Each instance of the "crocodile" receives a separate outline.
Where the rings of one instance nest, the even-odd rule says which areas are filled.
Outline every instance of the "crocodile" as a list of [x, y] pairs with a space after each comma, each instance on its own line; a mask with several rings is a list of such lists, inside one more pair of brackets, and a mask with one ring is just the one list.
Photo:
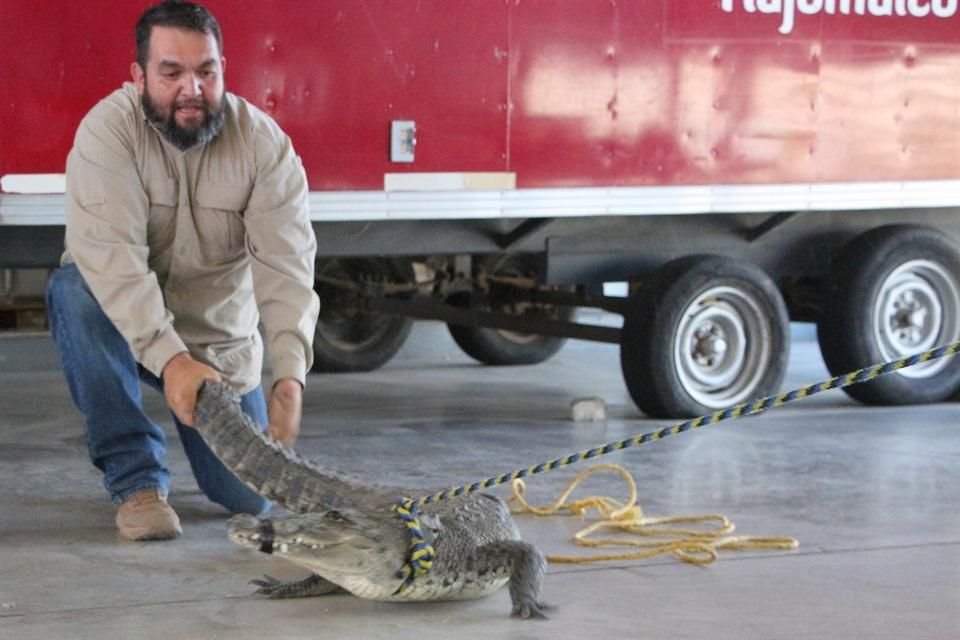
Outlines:
[[195, 427], [224, 465], [253, 490], [285, 508], [286, 512], [266, 518], [243, 514], [233, 516], [227, 523], [229, 539], [240, 546], [275, 555], [308, 569], [312, 574], [299, 581], [282, 582], [269, 576], [252, 581], [259, 589], [255, 592], [273, 599], [316, 596], [344, 591], [369, 600], [404, 602], [472, 599], [487, 596], [508, 583], [513, 617], [544, 618], [547, 607], [539, 598], [547, 564], [545, 557], [534, 545], [524, 542], [506, 504], [496, 496], [477, 492], [419, 507], [420, 531], [435, 553], [428, 573], [412, 580], [404, 570], [410, 553], [410, 531], [395, 509], [403, 498], [424, 493], [368, 483], [308, 460], [271, 439], [255, 422], [241, 411], [238, 396], [223, 383], [206, 381], [199, 392], [195, 413]]

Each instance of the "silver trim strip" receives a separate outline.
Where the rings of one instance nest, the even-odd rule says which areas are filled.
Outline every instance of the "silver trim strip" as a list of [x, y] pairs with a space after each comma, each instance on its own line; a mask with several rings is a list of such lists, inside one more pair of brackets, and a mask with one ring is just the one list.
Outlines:
[[[311, 192], [309, 198], [312, 221], [448, 220], [465, 219], [620, 216], [749, 212], [866, 210], [912, 208], [960, 207], [960, 179], [927, 181], [754, 185], [526, 189], [495, 191], [429, 191], [419, 192], [339, 191]], [[0, 225], [64, 225], [64, 195], [0, 194]]]

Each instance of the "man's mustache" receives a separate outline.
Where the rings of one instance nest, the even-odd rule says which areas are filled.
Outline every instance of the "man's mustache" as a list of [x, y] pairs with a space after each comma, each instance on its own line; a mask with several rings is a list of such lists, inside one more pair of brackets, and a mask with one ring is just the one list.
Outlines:
[[200, 108], [209, 111], [209, 106], [206, 100], [201, 98], [199, 99], [194, 99], [178, 101], [173, 104], [176, 109], [185, 108]]

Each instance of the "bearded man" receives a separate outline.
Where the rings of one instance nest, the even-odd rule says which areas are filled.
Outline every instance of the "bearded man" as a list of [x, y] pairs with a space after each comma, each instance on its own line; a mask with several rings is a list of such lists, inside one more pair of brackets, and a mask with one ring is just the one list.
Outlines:
[[[291, 445], [299, 434], [303, 385], [312, 360], [312, 339], [320, 303], [312, 289], [316, 242], [308, 216], [306, 175], [289, 139], [272, 119], [243, 99], [225, 91], [221, 28], [212, 15], [198, 4], [170, 0], [146, 9], [136, 26], [137, 60], [130, 66], [133, 80], [97, 104], [82, 120], [67, 160], [66, 245], [61, 266], [51, 277], [46, 291], [51, 327], [73, 399], [82, 416], [88, 451], [113, 502], [119, 505], [116, 521], [121, 537], [133, 540], [171, 539], [183, 532], [177, 515], [166, 501], [170, 483], [164, 430], [144, 413], [140, 381], [163, 392], [197, 483], [204, 493], [231, 512], [263, 513], [271, 504], [238, 481], [215, 457], [191, 425], [198, 391], [204, 380], [224, 380], [242, 395], [242, 409], [284, 444]], [[257, 326], [263, 321], [274, 379], [268, 407], [261, 385], [263, 346]]]

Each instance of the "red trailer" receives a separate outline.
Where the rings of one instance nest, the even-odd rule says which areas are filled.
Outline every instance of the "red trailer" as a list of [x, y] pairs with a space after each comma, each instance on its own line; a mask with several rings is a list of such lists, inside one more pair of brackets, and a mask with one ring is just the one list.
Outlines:
[[[312, 214], [319, 242], [317, 285], [323, 304], [315, 348], [319, 370], [375, 369], [399, 350], [414, 318], [441, 319], [465, 352], [485, 363], [514, 364], [543, 361], [569, 337], [620, 343], [626, 385], [642, 411], [663, 417], [699, 414], [777, 390], [789, 355], [789, 320], [815, 321], [827, 366], [836, 373], [960, 340], [960, 23], [957, 0], [208, 0], [224, 31], [228, 87], [271, 114], [291, 136], [309, 175]], [[134, 56], [132, 25], [148, 2], [5, 0], [0, 4], [0, 34], [4, 96], [0, 111], [0, 268], [50, 268], [62, 245], [64, 161], [81, 116], [125, 79]], [[865, 402], [892, 403], [938, 401], [960, 389], [960, 359], [945, 359], [850, 389]], [[624, 314], [623, 329], [575, 323], [576, 307], [597, 307]], [[604, 282], [630, 282], [628, 298], [603, 296]]]

